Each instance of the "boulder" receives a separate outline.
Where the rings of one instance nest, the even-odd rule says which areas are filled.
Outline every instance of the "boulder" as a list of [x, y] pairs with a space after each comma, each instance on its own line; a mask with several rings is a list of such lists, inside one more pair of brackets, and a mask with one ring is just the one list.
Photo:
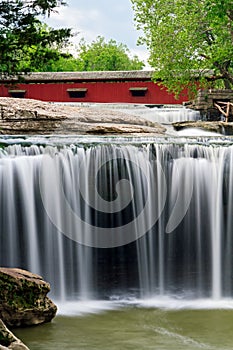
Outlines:
[[22, 343], [22, 341], [17, 338], [5, 325], [1, 319], [0, 321], [0, 350], [4, 350], [8, 349], [15, 350], [29, 350], [27, 346]]
[[51, 321], [55, 317], [57, 309], [56, 305], [47, 297], [47, 294], [50, 290], [50, 286], [48, 282], [43, 281], [42, 277], [36, 274], [17, 268], [0, 268], [0, 318], [7, 326], [12, 327], [28, 326], [35, 325]]

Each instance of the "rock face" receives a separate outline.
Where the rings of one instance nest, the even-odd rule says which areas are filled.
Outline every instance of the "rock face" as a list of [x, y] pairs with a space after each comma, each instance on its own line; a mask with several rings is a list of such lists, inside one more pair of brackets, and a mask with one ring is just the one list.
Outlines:
[[220, 133], [224, 135], [233, 135], [233, 122], [225, 123], [227, 122], [220, 122], [214, 121], [210, 122], [200, 121], [187, 121], [185, 122], [180, 122], [172, 123], [172, 124], [175, 129], [176, 130], [180, 130], [186, 128], [200, 128], [207, 131], [213, 132]]
[[0, 268], [0, 318], [7, 326], [12, 327], [26, 326], [35, 325], [51, 321], [56, 314], [57, 308], [55, 304], [47, 297], [47, 294], [50, 290], [50, 285], [46, 282], [40, 276], [21, 269], [13, 268]]
[[107, 109], [75, 106], [66, 105], [62, 105], [30, 99], [10, 98], [6, 98], [0, 97], [0, 134], [7, 134], [71, 134], [130, 134], [156, 134], [163, 135], [166, 129], [159, 124], [121, 112]]
[[0, 322], [0, 350], [4, 350], [8, 349], [15, 350], [29, 350], [28, 347], [21, 342], [5, 325], [2, 321], [1, 319]]

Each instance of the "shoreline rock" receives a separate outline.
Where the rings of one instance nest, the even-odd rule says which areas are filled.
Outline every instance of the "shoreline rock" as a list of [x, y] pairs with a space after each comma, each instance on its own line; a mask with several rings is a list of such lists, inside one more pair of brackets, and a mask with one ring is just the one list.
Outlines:
[[47, 296], [47, 294], [50, 290], [50, 286], [48, 282], [43, 281], [42, 277], [22, 269], [14, 268], [0, 268], [0, 317], [7, 327], [15, 327], [30, 326], [50, 322], [55, 317], [57, 310], [56, 305]]

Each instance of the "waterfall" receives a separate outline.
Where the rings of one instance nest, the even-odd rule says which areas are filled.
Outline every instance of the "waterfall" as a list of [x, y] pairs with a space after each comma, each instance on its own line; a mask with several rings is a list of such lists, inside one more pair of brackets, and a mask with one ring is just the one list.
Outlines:
[[120, 139], [107, 139], [97, 144], [94, 139], [74, 141], [64, 143], [47, 140], [47, 144], [31, 144], [21, 140], [0, 149], [0, 201], [1, 205], [0, 224], [0, 266], [25, 268], [41, 275], [50, 282], [53, 296], [62, 300], [92, 299], [126, 295], [141, 297], [169, 295], [196, 299], [205, 297], [217, 300], [226, 297], [232, 297], [232, 260], [233, 252], [232, 237], [233, 217], [233, 148], [232, 143], [219, 139], [209, 143], [207, 139], [181, 141], [165, 139], [127, 140], [121, 143]]

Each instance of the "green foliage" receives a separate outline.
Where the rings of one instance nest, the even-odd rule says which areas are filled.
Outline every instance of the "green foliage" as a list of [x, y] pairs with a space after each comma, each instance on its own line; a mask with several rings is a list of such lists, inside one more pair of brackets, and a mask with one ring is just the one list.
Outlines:
[[136, 56], [130, 58], [129, 54], [130, 54], [129, 50], [126, 45], [122, 44], [123, 43], [118, 44], [115, 40], [109, 40], [107, 43], [104, 38], [99, 36], [90, 44], [86, 43], [84, 39], [81, 39], [77, 49], [78, 51], [78, 57], [75, 59], [74, 57], [66, 58], [61, 58], [56, 62], [51, 62], [51, 65], [46, 69], [53, 71], [108, 71], [131, 70], [139, 70], [144, 67], [144, 63]]
[[[38, 16], [45, 15], [50, 15], [51, 11], [55, 11], [58, 3], [56, 0], [34, 0], [30, 1], [24, 0], [1, 0], [0, 5], [0, 72], [7, 75], [23, 72], [39, 70], [45, 65], [52, 60], [53, 61], [58, 59], [62, 56], [61, 51], [69, 42], [71, 35], [71, 29], [62, 29], [56, 30], [45, 25], [38, 18]], [[63, 1], [60, 1], [61, 6], [65, 4]]]
[[[154, 79], [162, 79], [163, 83], [169, 90], [175, 92], [178, 96], [183, 88], [187, 87], [191, 90], [196, 87], [193, 77], [198, 78], [200, 85], [209, 84], [213, 87], [218, 87], [233, 88], [233, 4], [232, 0], [175, 0], [171, 1], [163, 0], [131, 0], [133, 4], [138, 29], [143, 29], [144, 35], [139, 41], [146, 44], [150, 52], [150, 57], [149, 62], [155, 71]], [[209, 78], [205, 79], [208, 74]]]
[[78, 60], [76, 59], [71, 55], [67, 54], [62, 56], [57, 60], [52, 60], [52, 59], [48, 62], [39, 70], [37, 71], [52, 72], [67, 72], [80, 71], [80, 67], [81, 68]]
[[134, 70], [138, 70], [143, 69], [144, 63], [140, 61], [136, 55], [131, 59], [129, 56], [129, 51], [127, 47], [123, 43], [118, 44], [115, 40], [110, 39], [107, 43], [104, 38], [98, 35], [97, 39], [90, 44], [87, 44], [84, 39], [81, 40], [79, 46], [78, 59], [81, 64], [81, 71], [103, 71]]

